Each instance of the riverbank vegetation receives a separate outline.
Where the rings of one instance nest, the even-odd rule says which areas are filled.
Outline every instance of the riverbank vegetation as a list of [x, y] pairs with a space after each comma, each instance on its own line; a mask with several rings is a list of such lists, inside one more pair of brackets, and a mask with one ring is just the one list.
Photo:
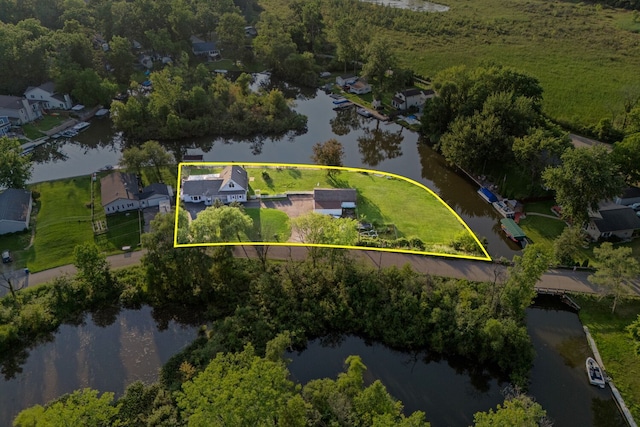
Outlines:
[[640, 312], [640, 301], [636, 298], [628, 299], [619, 303], [614, 315], [610, 308], [613, 304], [613, 298], [609, 297], [603, 300], [594, 296], [576, 296], [576, 301], [581, 307], [579, 315], [581, 321], [589, 330], [597, 345], [604, 364], [604, 368], [620, 391], [635, 419], [640, 419], [640, 357], [636, 351], [637, 343], [627, 329], [630, 324], [638, 319]]
[[[228, 248], [173, 248], [173, 215], [159, 215], [152, 224], [152, 232], [142, 236], [148, 251], [141, 266], [112, 272], [94, 244], [79, 246], [74, 253], [78, 276], [57, 278], [53, 283], [24, 290], [0, 299], [0, 352], [3, 356], [2, 372], [10, 379], [26, 359], [28, 346], [39, 337], [46, 337], [63, 322], [74, 322], [85, 310], [120, 304], [130, 307], [145, 303], [159, 307], [170, 303], [201, 309], [202, 319], [211, 323], [190, 347], [170, 360], [163, 369], [160, 387], [165, 409], [149, 406], [159, 418], [169, 414], [179, 421], [190, 412], [185, 395], [173, 391], [198, 391], [202, 387], [182, 385], [200, 376], [220, 352], [242, 353], [253, 346], [256, 357], [273, 355], [269, 341], [289, 330], [293, 347], [303, 346], [309, 339], [334, 334], [356, 334], [401, 349], [428, 349], [434, 353], [472, 358], [480, 364], [496, 366], [516, 383], [524, 384], [534, 355], [524, 324], [524, 311], [534, 296], [533, 286], [548, 264], [548, 257], [531, 246], [517, 262], [504, 283], [479, 283], [419, 275], [408, 267], [375, 270], [357, 264], [341, 250], [322, 252], [315, 261], [272, 263], [233, 258]], [[303, 391], [301, 403], [314, 405], [320, 395]], [[230, 356], [229, 360], [249, 360], [245, 356]], [[382, 393], [382, 386], [375, 386], [376, 393]], [[330, 385], [320, 382], [324, 391]], [[223, 365], [226, 356], [218, 356]]]

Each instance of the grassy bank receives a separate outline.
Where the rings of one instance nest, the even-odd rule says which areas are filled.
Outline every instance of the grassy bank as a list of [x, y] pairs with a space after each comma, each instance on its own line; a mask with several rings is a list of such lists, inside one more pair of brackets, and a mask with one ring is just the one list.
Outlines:
[[640, 299], [634, 299], [618, 304], [615, 314], [611, 314], [611, 301], [607, 299], [600, 301], [595, 297], [585, 296], [577, 296], [577, 302], [582, 308], [579, 314], [581, 322], [588, 327], [597, 345], [607, 372], [612, 378], [636, 420], [640, 420], [640, 356], [635, 352], [632, 340], [625, 329], [640, 313]]
[[289, 217], [283, 212], [276, 209], [260, 208], [248, 208], [244, 210], [253, 219], [253, 229], [249, 239], [253, 241], [280, 242], [285, 242], [291, 237], [291, 229]]

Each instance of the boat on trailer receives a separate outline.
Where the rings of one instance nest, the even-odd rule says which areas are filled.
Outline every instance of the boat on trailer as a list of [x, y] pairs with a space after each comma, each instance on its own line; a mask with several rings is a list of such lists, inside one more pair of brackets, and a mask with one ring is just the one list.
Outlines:
[[591, 356], [586, 359], [586, 368], [590, 384], [597, 386], [604, 389], [606, 382], [603, 372], [599, 365]]

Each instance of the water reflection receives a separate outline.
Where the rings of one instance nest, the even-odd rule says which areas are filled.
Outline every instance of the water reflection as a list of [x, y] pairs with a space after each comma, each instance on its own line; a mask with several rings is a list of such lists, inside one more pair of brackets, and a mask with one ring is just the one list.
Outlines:
[[[389, 393], [403, 402], [406, 414], [419, 410], [424, 411], [433, 426], [464, 426], [473, 424], [473, 413], [493, 408], [504, 399], [502, 393], [507, 383], [497, 370], [490, 367], [477, 365], [474, 361], [422, 352], [400, 352], [360, 338], [332, 336], [310, 342], [304, 351], [287, 355], [292, 361], [289, 368], [295, 380], [303, 384], [313, 379], [327, 377], [335, 379], [344, 369], [343, 363], [348, 355], [360, 355], [367, 368], [364, 381], [369, 384], [378, 379], [384, 383]], [[553, 299], [539, 298], [535, 307], [527, 309], [527, 327], [536, 352], [528, 392], [543, 406], [556, 427], [590, 426], [599, 427], [611, 426], [621, 427], [626, 425], [617, 409], [608, 389], [603, 390], [589, 385], [583, 362], [590, 353], [578, 316]]]
[[402, 150], [401, 145], [404, 139], [402, 133], [403, 127], [398, 131], [383, 130], [379, 128], [380, 121], [376, 120], [377, 124], [375, 129], [366, 128], [361, 136], [357, 137], [358, 146], [359, 150], [362, 155], [362, 162], [368, 166], [374, 167], [386, 159], [393, 159], [402, 155]]
[[175, 319], [183, 319], [187, 316], [195, 316], [195, 313], [171, 314], [170, 310], [152, 310], [146, 306], [138, 310], [123, 310], [113, 307], [101, 310], [82, 317], [81, 325], [62, 325], [55, 334], [51, 334], [28, 350], [22, 349], [2, 361], [2, 372], [11, 371], [10, 379], [0, 382], [0, 425], [11, 425], [12, 418], [22, 409], [37, 404], [42, 404], [77, 389], [88, 387], [121, 394], [129, 383], [139, 380], [148, 383], [157, 380], [159, 368], [173, 355], [193, 341], [197, 334], [197, 327], [180, 325]]

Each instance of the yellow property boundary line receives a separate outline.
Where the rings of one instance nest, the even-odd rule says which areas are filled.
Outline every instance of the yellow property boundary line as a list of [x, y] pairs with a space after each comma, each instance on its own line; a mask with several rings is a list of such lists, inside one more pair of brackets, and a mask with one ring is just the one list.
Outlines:
[[[176, 194], [176, 203], [174, 227], [174, 248], [186, 247], [219, 246], [269, 246], [302, 247], [312, 247], [335, 248], [357, 250], [370, 250], [375, 251], [446, 257], [486, 261], [492, 261], [490, 256], [475, 234], [455, 211], [434, 192], [423, 184], [403, 176], [388, 172], [361, 168], [338, 166], [329, 166], [309, 164], [272, 163], [254, 162], [181, 162], [178, 166], [178, 178]], [[213, 167], [228, 166], [231, 165], [254, 167], [265, 167], [276, 168], [280, 167], [306, 169], [331, 169], [343, 171], [385, 175], [408, 182], [425, 190], [449, 210], [449, 211], [463, 226], [471, 235], [484, 254], [484, 256], [450, 254], [402, 249], [382, 248], [360, 246], [321, 244], [310, 244], [291, 242], [227, 242], [178, 244], [177, 240], [178, 230], [178, 219], [183, 166], [200, 166]]]

